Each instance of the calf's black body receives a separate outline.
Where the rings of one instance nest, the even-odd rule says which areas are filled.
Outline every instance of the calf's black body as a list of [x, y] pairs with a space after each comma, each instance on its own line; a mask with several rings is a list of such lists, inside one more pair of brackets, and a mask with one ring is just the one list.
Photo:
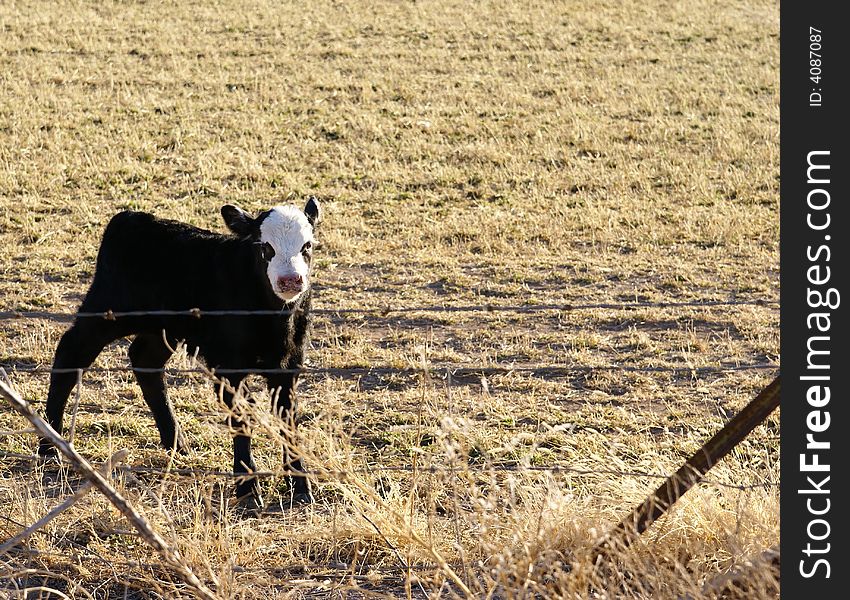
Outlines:
[[[162, 370], [177, 343], [185, 342], [188, 353], [202, 357], [209, 368], [225, 370], [223, 376], [235, 390], [251, 371], [260, 371], [268, 382], [274, 413], [294, 423], [293, 415], [297, 373], [262, 373], [266, 369], [301, 369], [310, 326], [311, 291], [309, 287], [290, 303], [276, 296], [266, 274], [257, 241], [260, 217], [247, 228], [241, 228], [242, 235], [221, 235], [172, 220], [159, 219], [147, 213], [125, 211], [114, 216], [106, 228], [98, 255], [95, 276], [78, 312], [89, 313], [199, 309], [203, 311], [281, 311], [277, 314], [202, 316], [120, 316], [112, 320], [99, 317], [79, 316], [57, 344], [46, 407], [48, 422], [60, 432], [66, 404], [77, 378], [75, 370], [88, 367], [108, 343], [123, 337], [135, 336], [129, 348], [129, 358], [145, 400], [151, 410], [164, 447], [184, 453], [188, 447], [168, 399]], [[240, 419], [229, 417], [234, 434], [234, 473], [247, 475], [237, 480], [236, 495], [256, 505], [262, 505], [256, 478], [248, 476], [256, 469], [252, 455], [250, 433]], [[291, 477], [295, 501], [303, 502], [311, 500], [309, 482], [303, 474]], [[304, 472], [299, 458], [288, 453], [295, 440], [288, 440], [285, 469], [295, 472]], [[318, 204], [311, 198], [306, 211], [311, 227], [318, 219]], [[216, 385], [227, 405], [232, 407], [233, 393]], [[47, 455], [52, 449], [48, 440], [41, 440], [39, 451]]]

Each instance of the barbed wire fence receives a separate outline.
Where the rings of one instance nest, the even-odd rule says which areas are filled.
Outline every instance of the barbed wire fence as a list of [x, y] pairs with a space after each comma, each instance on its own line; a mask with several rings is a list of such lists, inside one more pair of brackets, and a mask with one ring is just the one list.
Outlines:
[[[77, 394], [73, 402], [68, 440], [57, 439], [70, 448], [70, 454], [62, 452], [89, 482], [33, 525], [15, 524], [23, 530], [0, 544], [0, 557], [9, 552], [32, 552], [19, 543], [42, 529], [46, 523], [71, 507], [91, 489], [97, 486], [112, 502], [117, 493], [107, 480], [110, 473], [201, 479], [234, 479], [245, 476], [219, 469], [202, 467], [165, 469], [120, 464], [127, 456], [122, 450], [110, 458], [98, 472], [79, 457], [71, 444], [77, 411], [104, 407], [80, 402], [83, 373], [140, 372], [161, 372], [171, 374], [197, 374], [218, 385], [228, 385], [225, 375], [299, 373], [332, 377], [353, 377], [395, 375], [422, 375], [445, 380], [513, 374], [522, 374], [532, 377], [561, 378], [597, 372], [670, 373], [696, 378], [717, 373], [755, 371], [777, 371], [778, 365], [772, 362], [732, 363], [711, 366], [607, 364], [603, 365], [549, 364], [542, 365], [488, 364], [477, 366], [461, 364], [431, 364], [401, 367], [378, 366], [278, 368], [270, 369], [210, 369], [196, 362], [190, 368], [136, 368], [124, 366], [57, 369], [43, 365], [18, 363], [10, 367], [11, 373], [32, 375], [77, 372]], [[653, 515], [653, 519], [634, 517], [642, 508], [636, 508], [631, 521], [641, 526], [628, 528], [626, 518], [594, 551], [594, 561], [605, 554], [602, 548], [611, 548], [615, 532], [640, 533], [658, 514], [668, 509], [683, 492], [696, 483], [745, 492], [755, 489], [778, 488], [779, 482], [738, 484], [704, 478], [705, 473], [720, 458], [702, 454], [709, 458], [700, 474], [687, 463], [675, 474], [613, 469], [583, 469], [563, 465], [491, 464], [464, 465], [460, 467], [425, 465], [372, 465], [341, 470], [325, 469], [307, 470], [306, 475], [344, 481], [356, 474], [417, 473], [452, 475], [473, 472], [480, 474], [533, 472], [557, 475], [628, 477], [666, 482], [641, 505]], [[310, 313], [344, 318], [349, 315], [372, 315], [382, 317], [414, 313], [557, 313], [581, 310], [609, 310], [632, 311], [651, 308], [708, 308], [744, 306], [778, 309], [778, 302], [759, 300], [710, 300], [710, 301], [553, 304], [511, 306], [486, 304], [459, 306], [380, 307], [349, 309], [314, 309]], [[291, 311], [193, 310], [110, 311], [93, 313], [69, 313], [45, 311], [0, 311], [0, 320], [44, 320], [62, 323], [76, 319], [169, 318], [215, 318], [288, 315]], [[164, 560], [196, 596], [209, 599], [216, 596], [125, 499], [125, 504], [137, 528], [135, 532], [119, 532], [125, 535], [139, 535], [161, 554]], [[471, 592], [446, 561], [436, 554], [434, 564], [416, 564], [418, 570], [442, 570], [464, 595], [471, 596]], [[37, 433], [48, 435], [31, 409], [21, 410], [35, 428], [0, 432], [0, 437]], [[15, 400], [10, 377], [0, 370], [0, 393], [15, 406], [19, 400], [27, 407], [40, 401], [25, 402], [19, 396]], [[298, 566], [305, 571], [343, 571], [351, 575], [351, 564], [317, 564]], [[2, 458], [34, 463], [40, 460], [39, 456], [0, 450]], [[414, 569], [399, 557], [399, 566], [380, 565], [381, 569], [398, 571], [410, 579]], [[251, 477], [268, 478], [292, 475], [282, 469], [252, 472]], [[278, 565], [262, 569], [267, 573], [292, 573], [293, 566]], [[769, 410], [742, 435], [736, 444], [769, 415]], [[677, 492], [661, 501], [659, 495], [665, 487]], [[141, 561], [126, 561], [125, 567], [145, 567]], [[683, 473], [687, 473], [687, 485], [682, 485]], [[359, 577], [365, 577], [362, 564]], [[34, 552], [45, 556], [50, 552]]]
[[[494, 304], [409, 306], [405, 307], [387, 305], [371, 307], [325, 309], [313, 308], [310, 313], [316, 315], [350, 315], [354, 314], [383, 315], [413, 313], [515, 313], [566, 312], [584, 310], [632, 310], [644, 308], [704, 308], [738, 306], [756, 306], [778, 308], [780, 303], [775, 300], [756, 299], [740, 300], [729, 299], [725, 300], [648, 301], [543, 304], [505, 305]], [[190, 308], [178, 310], [152, 310], [85, 312], [62, 312], [19, 310], [0, 311], [0, 320], [19, 319], [42, 319], [68, 323], [77, 318], [113, 319], [131, 317], [169, 317], [182, 316], [198, 318], [204, 317], [261, 316], [287, 316], [293, 314], [294, 310], [247, 310]]]

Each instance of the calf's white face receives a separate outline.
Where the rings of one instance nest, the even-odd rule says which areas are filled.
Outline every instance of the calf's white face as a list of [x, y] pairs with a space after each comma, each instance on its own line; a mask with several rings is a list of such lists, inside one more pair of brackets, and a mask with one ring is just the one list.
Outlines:
[[309, 287], [310, 262], [312, 257], [313, 229], [305, 214], [294, 206], [276, 206], [266, 213], [259, 224], [259, 242], [263, 258], [267, 263], [267, 274], [271, 288], [277, 296], [288, 302], [293, 301]]
[[286, 302], [292, 302], [309, 289], [310, 283], [309, 279], [314, 240], [313, 232], [320, 219], [320, 209], [318, 200], [310, 196], [303, 212], [294, 206], [277, 206], [260, 214], [255, 218], [236, 206], [226, 205], [221, 208], [221, 213], [229, 229], [240, 237], [250, 239], [257, 249], [256, 258], [263, 265], [271, 289], [275, 295]]

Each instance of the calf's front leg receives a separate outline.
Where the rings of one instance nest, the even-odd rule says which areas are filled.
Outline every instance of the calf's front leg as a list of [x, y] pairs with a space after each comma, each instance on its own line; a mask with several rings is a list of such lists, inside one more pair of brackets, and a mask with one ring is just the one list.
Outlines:
[[313, 501], [310, 483], [304, 471], [297, 448], [296, 431], [295, 400], [295, 389], [297, 381], [297, 373], [270, 374], [266, 379], [271, 397], [272, 411], [283, 421], [284, 425], [281, 430], [284, 438], [283, 451], [283, 468], [289, 473], [288, 478], [292, 494], [291, 499], [292, 504], [307, 504]]
[[[233, 449], [234, 453], [233, 470], [237, 477], [236, 481], [235, 492], [239, 505], [247, 510], [261, 510], [264, 505], [257, 478], [249, 476], [257, 470], [251, 451], [251, 438], [248, 425], [237, 416], [231, 413], [228, 417], [228, 425], [233, 436]], [[234, 395], [226, 385], [218, 384], [216, 389], [229, 409], [233, 408]], [[227, 383], [233, 390], [237, 390], [244, 376], [240, 375], [227, 376]]]

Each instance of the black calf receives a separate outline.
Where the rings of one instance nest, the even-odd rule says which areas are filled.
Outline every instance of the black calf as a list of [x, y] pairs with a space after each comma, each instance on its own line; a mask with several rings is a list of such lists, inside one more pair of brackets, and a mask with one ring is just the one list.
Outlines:
[[[60, 432], [67, 399], [76, 381], [76, 369], [88, 368], [107, 344], [122, 337], [135, 336], [128, 355], [145, 400], [152, 411], [163, 447], [185, 453], [188, 447], [168, 399], [162, 370], [176, 344], [183, 340], [189, 353], [201, 356], [210, 368], [222, 370], [234, 390], [252, 370], [301, 369], [309, 330], [311, 297], [310, 274], [314, 228], [320, 219], [319, 201], [310, 197], [303, 212], [292, 206], [275, 207], [254, 218], [230, 204], [220, 210], [233, 235], [225, 236], [143, 213], [126, 211], [116, 215], [107, 226], [98, 255], [95, 277], [79, 311], [83, 313], [178, 310], [225, 311], [282, 311], [278, 314], [234, 316], [119, 316], [113, 320], [80, 316], [57, 344], [46, 409], [48, 422]], [[293, 414], [297, 373], [265, 373], [274, 412], [294, 425]], [[248, 475], [256, 470], [247, 425], [234, 416], [228, 420], [234, 431], [234, 473]], [[248, 506], [263, 506], [256, 478], [239, 478], [235, 493]], [[311, 501], [308, 478], [298, 474], [291, 479], [295, 502]], [[291, 471], [303, 472], [302, 461], [287, 450], [284, 467]], [[52, 452], [50, 441], [42, 439], [39, 448], [40, 455]], [[223, 389], [223, 400], [230, 408], [233, 403], [232, 391]]]

